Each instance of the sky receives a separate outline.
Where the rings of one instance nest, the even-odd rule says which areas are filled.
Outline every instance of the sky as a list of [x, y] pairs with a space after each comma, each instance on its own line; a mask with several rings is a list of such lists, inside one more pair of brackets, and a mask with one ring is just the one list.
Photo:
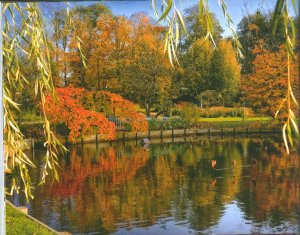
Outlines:
[[[128, 17], [137, 12], [146, 12], [150, 16], [154, 18], [154, 12], [150, 4], [151, 0], [133, 0], [129, 1], [125, 0], [117, 1], [88, 1], [70, 2], [71, 7], [82, 5], [90, 5], [99, 2], [104, 4], [110, 8], [114, 15], [124, 15]], [[239, 23], [243, 16], [254, 12], [258, 9], [266, 12], [271, 10], [275, 8], [275, 0], [226, 0], [228, 11], [235, 25]], [[223, 36], [229, 36], [230, 32], [227, 26], [226, 20], [225, 20], [223, 15], [222, 10], [219, 4], [219, 0], [209, 0], [209, 4], [210, 10], [216, 15], [219, 20], [221, 25], [225, 31], [224, 30]], [[182, 11], [187, 8], [191, 7], [199, 2], [199, 0], [176, 0], [176, 6]], [[65, 3], [41, 3], [43, 8], [49, 13], [53, 11], [61, 8], [66, 7]], [[157, 2], [161, 2], [161, 0], [157, 0]]]

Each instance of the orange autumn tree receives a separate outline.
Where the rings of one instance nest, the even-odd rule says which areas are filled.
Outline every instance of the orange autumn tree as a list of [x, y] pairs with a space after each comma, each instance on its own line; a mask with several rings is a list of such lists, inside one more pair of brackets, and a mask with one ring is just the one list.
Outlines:
[[122, 122], [130, 125], [131, 131], [137, 131], [146, 132], [148, 129], [148, 124], [145, 115], [137, 113], [133, 103], [116, 94], [111, 93], [107, 91], [100, 91], [96, 92], [92, 91], [88, 91], [83, 88], [67, 87], [65, 88], [57, 88], [56, 90], [58, 99], [56, 99], [51, 96], [46, 96], [46, 111], [51, 121], [55, 124], [59, 124], [63, 123], [67, 126], [69, 133], [68, 137], [70, 142], [75, 142], [77, 138], [86, 135], [97, 133], [103, 135], [105, 139], [115, 139], [115, 124], [107, 119], [106, 116], [109, 116], [117, 118]]
[[104, 112], [106, 116], [110, 116], [115, 118], [119, 118], [120, 121], [125, 124], [129, 124], [131, 131], [135, 131], [146, 132], [148, 129], [148, 123], [144, 114], [137, 113], [135, 107], [133, 103], [125, 99], [121, 96], [107, 91], [97, 91], [93, 92], [89, 91], [86, 97], [90, 97], [85, 102], [87, 108], [91, 109], [95, 109]]
[[69, 133], [68, 137], [70, 142], [75, 142], [76, 138], [86, 135], [95, 133], [102, 134], [107, 139], [115, 139], [115, 124], [111, 122], [101, 113], [85, 109], [82, 103], [82, 99], [85, 91], [86, 90], [82, 88], [78, 88], [69, 87], [65, 88], [56, 88], [57, 100], [51, 96], [46, 96], [46, 112], [49, 118], [53, 124], [57, 124], [64, 123], [67, 127], [69, 129]]
[[[99, 90], [108, 86], [108, 80], [116, 81], [116, 77], [122, 76], [124, 67], [128, 56], [128, 47], [132, 42], [132, 27], [130, 21], [123, 16], [115, 17], [109, 14], [100, 14], [95, 24], [88, 19], [83, 20], [79, 18], [75, 18], [76, 27], [75, 32], [70, 37], [68, 46], [69, 50], [67, 54], [70, 74], [68, 84], [73, 84], [86, 87], [89, 89], [95, 89]], [[80, 53], [77, 47], [76, 34], [80, 37], [83, 42], [82, 49], [88, 66], [84, 67], [80, 58]]]
[[[256, 112], [273, 116], [277, 110], [279, 105], [286, 94], [287, 84], [287, 78], [288, 74], [287, 67], [282, 65], [285, 65], [287, 56], [286, 51], [283, 45], [281, 45], [278, 51], [272, 52], [268, 50], [264, 47], [264, 43], [261, 41], [253, 50], [254, 55], [255, 53], [255, 58], [253, 62], [253, 72], [242, 79], [242, 88], [245, 93], [243, 98], [247, 106], [253, 108]], [[291, 77], [294, 85], [297, 86], [297, 72], [296, 63], [294, 62], [291, 67]], [[295, 92], [298, 89], [294, 89]]]

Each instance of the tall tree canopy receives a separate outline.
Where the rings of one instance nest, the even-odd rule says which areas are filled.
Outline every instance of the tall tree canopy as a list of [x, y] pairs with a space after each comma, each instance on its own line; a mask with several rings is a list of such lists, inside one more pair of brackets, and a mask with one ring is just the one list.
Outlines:
[[[259, 113], [273, 116], [277, 110], [279, 105], [285, 96], [288, 83], [286, 78], [288, 75], [288, 70], [286, 66], [284, 66], [287, 55], [283, 45], [279, 47], [279, 51], [273, 51], [266, 49], [264, 42], [262, 40], [251, 52], [256, 56], [253, 62], [253, 72], [244, 78], [242, 82], [243, 91], [245, 92], [244, 99], [245, 103]], [[294, 89], [298, 97], [298, 88], [297, 90], [298, 78], [296, 62], [291, 65], [291, 78], [293, 82]]]
[[[193, 43], [199, 39], [200, 39], [206, 36], [208, 27], [207, 23], [200, 17], [199, 12], [199, 4], [197, 4], [193, 6], [184, 10], [184, 16], [187, 29], [187, 37], [185, 38], [184, 45], [185, 48], [190, 46]], [[213, 35], [215, 41], [217, 42], [222, 38], [222, 34], [224, 31], [220, 24], [219, 20], [216, 17], [213, 13], [210, 12], [205, 14], [209, 14], [212, 20], [213, 30], [214, 30]]]
[[269, 12], [270, 13], [264, 13], [259, 10], [254, 13], [243, 17], [241, 21], [238, 25], [237, 34], [238, 32], [239, 39], [243, 47], [243, 53], [245, 57], [241, 62], [242, 64], [242, 74], [249, 74], [253, 72], [253, 67], [252, 63], [255, 58], [255, 53], [254, 55], [253, 50], [257, 44], [260, 40], [264, 40], [264, 44], [266, 48], [271, 51], [275, 51], [278, 50], [280, 45], [284, 44], [285, 40], [285, 32], [284, 25], [280, 20], [277, 30], [276, 36], [272, 36], [272, 19], [273, 13]]
[[183, 71], [181, 75], [184, 82], [184, 89], [182, 89], [182, 95], [185, 100], [191, 100], [195, 102], [201, 102], [202, 93], [209, 90], [213, 90], [218, 93], [223, 100], [223, 104], [229, 105], [231, 101], [236, 95], [239, 89], [240, 79], [240, 66], [230, 40], [221, 39], [218, 44], [218, 48], [214, 50], [212, 43], [204, 39], [200, 39], [192, 44], [187, 53], [183, 55]]

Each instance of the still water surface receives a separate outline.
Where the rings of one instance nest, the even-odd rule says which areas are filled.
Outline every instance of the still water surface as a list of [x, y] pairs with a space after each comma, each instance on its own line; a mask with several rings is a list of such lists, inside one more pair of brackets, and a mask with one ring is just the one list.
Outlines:
[[[251, 233], [299, 233], [300, 204], [299, 199], [300, 174], [299, 165], [299, 157], [295, 154], [286, 157], [281, 137], [254, 137], [205, 138], [193, 139], [180, 142], [151, 144], [149, 152], [135, 142], [79, 146], [71, 148], [68, 155], [60, 158], [60, 182], [49, 182], [35, 191], [35, 199], [27, 204], [21, 194], [9, 199], [16, 205], [28, 205], [29, 214], [60, 231], [67, 231], [73, 234], [163, 234], [182, 235], [186, 234]], [[41, 166], [32, 172], [35, 181], [41, 177]], [[37, 150], [33, 153], [37, 164], [43, 153]], [[217, 160], [216, 169], [212, 169], [211, 164], [212, 159]], [[232, 164], [235, 159], [236, 163], [234, 170]]]

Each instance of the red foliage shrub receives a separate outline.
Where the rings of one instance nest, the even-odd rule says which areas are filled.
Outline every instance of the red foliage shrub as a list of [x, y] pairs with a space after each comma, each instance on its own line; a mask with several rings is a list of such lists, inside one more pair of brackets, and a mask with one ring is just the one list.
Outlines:
[[99, 134], [103, 134], [108, 139], [115, 139], [115, 124], [107, 120], [107, 118], [101, 113], [93, 111], [87, 110], [82, 106], [81, 100], [85, 90], [81, 88], [66, 87], [68, 88], [56, 88], [57, 100], [51, 96], [46, 96], [46, 112], [49, 118], [54, 124], [61, 123], [65, 123], [69, 129], [69, 139], [72, 143], [77, 138], [81, 136], [91, 134], [96, 132]]
[[131, 131], [135, 131], [146, 132], [148, 129], [148, 123], [144, 114], [137, 113], [134, 106], [134, 103], [131, 102], [125, 99], [121, 96], [117, 94], [111, 93], [107, 91], [102, 91], [97, 93], [98, 96], [100, 96], [100, 100], [103, 106], [106, 113], [114, 116], [119, 118], [123, 123], [128, 123], [131, 127]]
[[[87, 91], [83, 88], [66, 87], [66, 88], [56, 88], [57, 100], [51, 96], [46, 96], [46, 112], [49, 118], [54, 124], [65, 123], [69, 130], [69, 141], [74, 142], [76, 138], [86, 135], [96, 133], [105, 135], [106, 139], [115, 139], [115, 124], [107, 119], [104, 115], [111, 115], [120, 119], [121, 122], [128, 123], [131, 127], [131, 131], [139, 131], [144, 132], [148, 130], [148, 124], [145, 115], [137, 113], [133, 103], [125, 99], [120, 95], [111, 93], [107, 91], [99, 91], [97, 92]], [[91, 111], [92, 110], [101, 110], [101, 112]]]

